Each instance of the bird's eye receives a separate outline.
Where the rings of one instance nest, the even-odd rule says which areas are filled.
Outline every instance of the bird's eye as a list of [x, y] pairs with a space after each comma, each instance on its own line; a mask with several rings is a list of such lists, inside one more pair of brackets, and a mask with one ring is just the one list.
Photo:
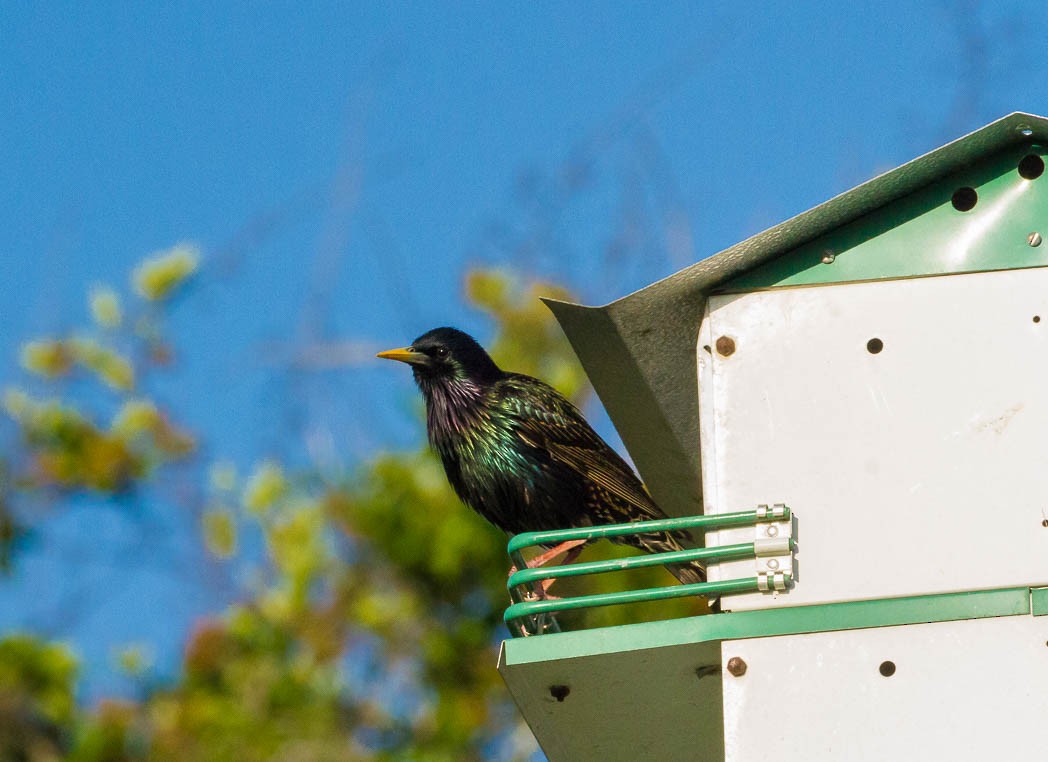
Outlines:
[[448, 357], [449, 351], [446, 346], [438, 346], [435, 350], [435, 356], [440, 359], [444, 359]]

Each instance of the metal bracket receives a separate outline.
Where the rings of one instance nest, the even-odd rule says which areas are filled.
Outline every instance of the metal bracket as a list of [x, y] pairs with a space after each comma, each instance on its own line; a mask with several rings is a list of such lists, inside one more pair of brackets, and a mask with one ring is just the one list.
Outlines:
[[770, 505], [757, 505], [758, 522], [755, 526], [755, 535], [754, 544], [756, 559], [756, 568], [759, 589], [766, 592], [785, 591], [788, 586], [788, 579], [793, 575], [793, 525], [786, 506], [782, 503]]
[[788, 509], [786, 505], [782, 503], [777, 503], [770, 507], [766, 504], [761, 504], [756, 507], [757, 517], [758, 521], [775, 520], [783, 520], [787, 513]]

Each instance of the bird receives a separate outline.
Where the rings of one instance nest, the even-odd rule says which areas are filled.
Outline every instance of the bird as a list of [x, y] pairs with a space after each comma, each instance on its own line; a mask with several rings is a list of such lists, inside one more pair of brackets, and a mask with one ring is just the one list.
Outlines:
[[[584, 527], [667, 518], [629, 465], [597, 434], [574, 404], [545, 382], [525, 374], [503, 371], [473, 337], [452, 327], [438, 327], [423, 334], [406, 347], [379, 352], [376, 357], [408, 363], [425, 402], [427, 437], [442, 463], [448, 480], [462, 502], [507, 534]], [[682, 542], [691, 539], [686, 531], [645, 533], [608, 539], [652, 553], [683, 550]], [[541, 566], [562, 555], [562, 563], [571, 563], [589, 540], [576, 540], [558, 544], [527, 562], [529, 567]], [[697, 562], [665, 564], [683, 585], [705, 581], [705, 569]], [[543, 594], [553, 580], [545, 580]]]

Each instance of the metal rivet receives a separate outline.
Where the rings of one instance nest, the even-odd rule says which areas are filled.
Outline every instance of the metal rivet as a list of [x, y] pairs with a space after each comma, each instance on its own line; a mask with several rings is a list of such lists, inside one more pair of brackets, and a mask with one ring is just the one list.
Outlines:
[[1027, 237], [1027, 242], [1031, 247], [1035, 247], [1039, 246], [1042, 242], [1042, 237], [1040, 233], [1035, 231], [1030, 233]]
[[732, 355], [736, 350], [735, 342], [732, 338], [725, 336], [720, 336], [715, 343], [715, 348], [719, 354], [726, 357]]
[[741, 677], [746, 673], [747, 665], [743, 659], [739, 657], [731, 657], [726, 664], [727, 671], [734, 677]]
[[821, 258], [821, 262], [824, 264], [832, 264], [835, 260], [836, 254], [830, 250], [826, 250]]
[[570, 693], [570, 688], [565, 685], [552, 685], [549, 689], [550, 695], [559, 702], [563, 702]]
[[767, 561], [768, 568], [773, 570], [778, 569], [779, 563], [777, 559], [772, 558]]
[[1042, 527], [1048, 528], [1048, 519], [1045, 519], [1041, 521]]
[[773, 537], [777, 536], [778, 532], [778, 527], [773, 525], [766, 527], [766, 535], [769, 537]]
[[882, 676], [889, 677], [895, 674], [896, 666], [893, 661], [883, 661], [879, 667], [879, 671]]
[[1016, 129], [1021, 135], [1025, 137], [1029, 137], [1033, 135], [1033, 130], [1029, 126], [1025, 125], [1019, 125]]

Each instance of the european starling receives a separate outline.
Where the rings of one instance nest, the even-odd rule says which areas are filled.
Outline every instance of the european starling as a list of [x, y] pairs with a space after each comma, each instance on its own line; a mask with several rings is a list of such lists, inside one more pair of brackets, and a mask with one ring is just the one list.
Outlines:
[[[629, 466], [587, 423], [578, 409], [552, 387], [533, 377], [501, 370], [482, 347], [468, 334], [445, 326], [423, 334], [408, 347], [381, 352], [377, 357], [409, 363], [426, 403], [428, 439], [442, 461], [449, 482], [465, 504], [509, 534], [666, 518]], [[618, 537], [611, 540], [653, 552], [681, 550], [685, 531]], [[669, 570], [684, 584], [704, 581], [705, 573], [698, 563], [666, 565]], [[581, 551], [582, 540], [563, 544], [529, 562], [529, 566], [536, 566], [570, 550], [569, 559]]]

